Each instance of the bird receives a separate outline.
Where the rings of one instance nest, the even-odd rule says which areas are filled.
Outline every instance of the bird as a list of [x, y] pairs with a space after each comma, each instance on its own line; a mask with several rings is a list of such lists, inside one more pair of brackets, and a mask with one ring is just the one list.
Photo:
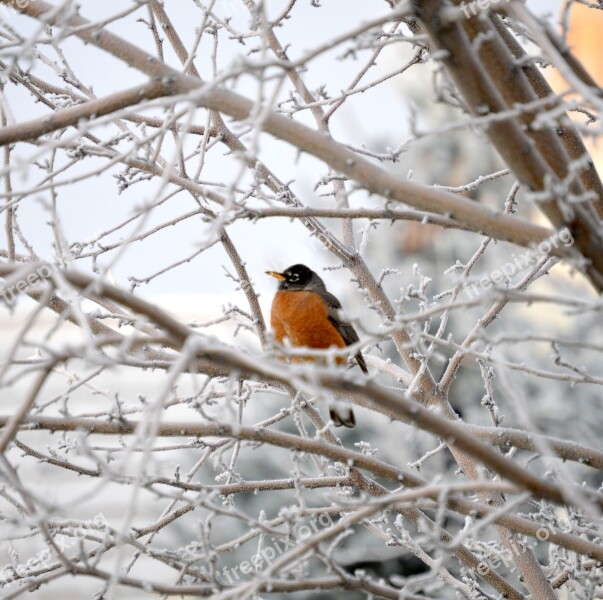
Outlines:
[[[319, 275], [303, 264], [294, 264], [282, 272], [266, 271], [267, 274], [279, 280], [279, 286], [272, 303], [271, 312], [271, 325], [276, 341], [281, 344], [287, 339], [293, 347], [306, 347], [314, 349], [343, 348], [359, 342], [359, 338], [353, 326], [341, 316], [341, 303], [334, 295], [327, 291], [325, 284]], [[332, 403], [329, 407], [330, 417], [335, 426], [355, 427], [356, 422], [353, 410], [348, 405], [344, 409]], [[362, 355], [359, 350], [355, 355], [355, 359], [363, 372], [368, 375], [368, 368]], [[337, 357], [336, 364], [343, 364], [346, 360], [342, 357]]]

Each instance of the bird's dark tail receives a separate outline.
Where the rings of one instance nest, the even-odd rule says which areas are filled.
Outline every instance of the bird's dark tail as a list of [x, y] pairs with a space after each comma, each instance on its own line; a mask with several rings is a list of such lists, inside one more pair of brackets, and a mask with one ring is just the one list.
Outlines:
[[368, 368], [366, 364], [365, 360], [362, 354], [360, 352], [355, 355], [355, 358], [362, 371], [366, 374], [368, 374]]
[[356, 423], [355, 416], [353, 411], [351, 407], [348, 407], [337, 405], [338, 406], [330, 405], [329, 410], [330, 417], [336, 427], [344, 426], [350, 428], [355, 427]]

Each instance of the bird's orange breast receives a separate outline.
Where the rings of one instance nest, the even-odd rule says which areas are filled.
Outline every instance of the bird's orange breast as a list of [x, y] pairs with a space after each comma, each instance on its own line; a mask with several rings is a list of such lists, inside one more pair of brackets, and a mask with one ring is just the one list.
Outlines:
[[[315, 349], [326, 349], [333, 346], [342, 348], [346, 346], [345, 341], [328, 317], [328, 308], [320, 296], [312, 292], [302, 291], [277, 291], [272, 305], [271, 316], [271, 325], [274, 331], [276, 340], [281, 344], [286, 337], [293, 347], [307, 347]], [[342, 358], [336, 362], [343, 362]]]

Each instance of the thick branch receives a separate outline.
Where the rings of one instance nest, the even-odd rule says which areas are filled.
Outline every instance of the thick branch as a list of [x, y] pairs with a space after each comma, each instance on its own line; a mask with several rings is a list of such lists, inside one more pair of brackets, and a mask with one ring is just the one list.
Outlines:
[[[359, 183], [367, 190], [393, 200], [405, 203], [418, 209], [436, 213], [461, 221], [473, 231], [525, 246], [530, 246], [544, 240], [552, 234], [550, 230], [534, 225], [442, 190], [424, 186], [402, 179], [364, 159], [332, 139], [282, 115], [267, 111], [262, 120], [262, 126], [265, 131], [321, 159], [333, 168]], [[198, 91], [194, 96], [199, 105], [217, 111], [225, 113], [237, 120], [244, 120], [254, 114], [255, 105], [252, 101], [226, 89], [201, 83], [198, 79], [184, 75], [164, 64], [123, 39], [105, 30], [92, 31], [84, 28], [89, 22], [79, 16], [70, 18], [69, 24], [77, 28], [76, 35], [85, 41], [103, 49], [150, 76], [157, 78], [168, 78], [170, 85], [174, 85], [179, 93]], [[19, 10], [43, 21], [53, 6], [39, 0]], [[93, 114], [83, 106], [79, 108], [81, 117]], [[23, 125], [29, 136], [32, 127]], [[51, 24], [57, 21], [56, 17], [48, 20]], [[5, 142], [0, 134], [0, 144]]]

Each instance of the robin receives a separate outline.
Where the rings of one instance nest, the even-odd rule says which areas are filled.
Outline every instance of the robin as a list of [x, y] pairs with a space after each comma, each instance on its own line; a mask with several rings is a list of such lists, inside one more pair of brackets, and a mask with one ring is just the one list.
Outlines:
[[[277, 342], [282, 344], [286, 337], [293, 347], [306, 347], [316, 349], [327, 349], [334, 346], [342, 349], [359, 341], [359, 337], [352, 325], [341, 317], [341, 304], [335, 296], [328, 292], [322, 279], [304, 264], [296, 264], [281, 272], [267, 271], [266, 273], [279, 280], [280, 284], [272, 304], [271, 313], [271, 325]], [[355, 427], [355, 417], [351, 407], [346, 407], [344, 412], [340, 407], [329, 406], [330, 416], [335, 426]], [[362, 371], [368, 374], [368, 368], [362, 355], [359, 351], [354, 357]], [[338, 357], [336, 362], [342, 365], [345, 361], [344, 357]]]

